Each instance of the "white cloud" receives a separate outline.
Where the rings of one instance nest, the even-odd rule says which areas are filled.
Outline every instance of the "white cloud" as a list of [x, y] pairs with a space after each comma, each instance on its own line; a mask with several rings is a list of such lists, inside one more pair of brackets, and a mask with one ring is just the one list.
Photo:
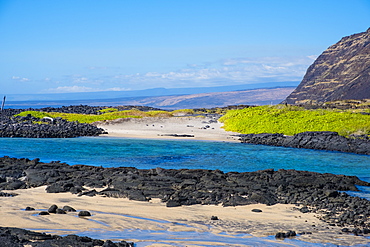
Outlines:
[[311, 56], [306, 56], [309, 58], [313, 60], [316, 60], [318, 57], [318, 55], [309, 55]]
[[65, 93], [82, 92], [92, 92], [96, 91], [94, 89], [89, 87], [79, 86], [73, 85], [75, 86], [62, 86], [60, 87], [47, 89], [46, 91], [50, 93]]
[[124, 88], [115, 87], [113, 88], [108, 88], [104, 89], [87, 87], [74, 85], [75, 86], [63, 86], [55, 88], [50, 88], [46, 90], [44, 90], [44, 92], [49, 93], [71, 93], [86, 92], [90, 92], [109, 91], [126, 91], [130, 89]]
[[170, 88], [193, 87], [221, 86], [265, 82], [292, 81], [300, 81], [303, 77], [307, 69], [312, 63], [316, 56], [289, 57], [281, 57], [233, 58], [199, 64], [189, 64], [178, 70], [165, 72], [151, 71], [143, 73], [126, 74], [108, 73], [103, 75], [83, 74], [85, 75], [78, 74], [67, 76], [62, 80], [48, 82], [60, 86], [43, 91], [46, 92], [63, 93], [68, 92], [87, 92], [110, 91], [122, 91], [160, 87]]
[[89, 79], [86, 77], [77, 77], [73, 79], [73, 83], [85, 83], [89, 82]]
[[16, 80], [20, 82], [24, 82], [31, 81], [29, 80], [31, 79], [17, 76], [12, 76], [12, 80]]
[[122, 88], [118, 87], [112, 87], [114, 88], [109, 88], [102, 90], [99, 91], [128, 91], [132, 89], [128, 88]]
[[254, 82], [290, 81], [301, 80], [309, 65], [312, 64], [312, 57], [265, 57], [261, 58], [239, 58], [227, 59], [203, 65], [199, 65], [193, 64], [183, 69], [164, 73], [154, 72], [150, 72], [139, 74], [123, 75], [114, 77], [114, 81], [128, 84], [139, 84], [143, 86], [155, 83], [158, 86], [171, 87], [182, 86], [185, 81], [187, 86], [215, 86], [229, 84], [238, 84]]

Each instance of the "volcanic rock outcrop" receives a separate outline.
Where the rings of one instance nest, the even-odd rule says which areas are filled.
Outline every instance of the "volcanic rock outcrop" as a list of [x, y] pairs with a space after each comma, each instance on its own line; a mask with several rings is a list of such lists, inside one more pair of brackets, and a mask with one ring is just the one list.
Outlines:
[[97, 127], [90, 124], [74, 122], [70, 122], [66, 120], [59, 118], [52, 119], [51, 124], [49, 120], [35, 118], [30, 115], [25, 117], [14, 117], [2, 120], [0, 120], [0, 137], [12, 137], [35, 138], [69, 138], [83, 136], [97, 136], [101, 134], [105, 133], [103, 129]]
[[84, 247], [107, 247], [105, 246], [114, 247], [133, 247], [135, 244], [124, 241], [113, 243], [112, 241], [108, 240], [105, 241], [97, 239], [93, 239], [88, 237], [82, 237], [75, 235], [59, 236], [36, 232], [18, 228], [10, 227], [0, 227], [0, 242], [2, 247], [26, 247], [24, 246], [33, 247], [63, 247], [67, 246]]
[[343, 38], [338, 42], [330, 47], [322, 53], [308, 69], [301, 83], [286, 99], [283, 103], [304, 105], [305, 104], [319, 104], [330, 101], [353, 99], [370, 99], [370, 28], [365, 32], [351, 35]]
[[[36, 118], [30, 115], [25, 117], [13, 116], [27, 110], [30, 111], [55, 112], [64, 113], [91, 114], [97, 115], [103, 113], [99, 110], [105, 109], [110, 107], [78, 105], [76, 106], [65, 106], [57, 108], [49, 107], [38, 109], [5, 109], [0, 112], [0, 137], [12, 137], [35, 138], [68, 138], [84, 136], [97, 136], [106, 132], [102, 129], [90, 124], [75, 122], [71, 122], [60, 118], [50, 119], [52, 118], [42, 119]], [[154, 110], [158, 110], [160, 109], [144, 106], [119, 106], [115, 109], [124, 110], [137, 109], [143, 111]]]
[[370, 138], [366, 135], [359, 135], [361, 136], [352, 135], [348, 138], [341, 136], [336, 132], [322, 131], [314, 132], [305, 132], [299, 133], [293, 136], [287, 136], [279, 133], [273, 134], [266, 133], [260, 134], [241, 134], [240, 137], [241, 142], [244, 143], [257, 144], [288, 147], [323, 150], [346, 152], [353, 153], [370, 155]]
[[[129, 167], [108, 168], [79, 165], [69, 166], [68, 164], [56, 162], [44, 163], [37, 159], [32, 160], [3, 157], [0, 160], [0, 190], [10, 190], [30, 188], [47, 185], [46, 192], [51, 193], [69, 192], [83, 196], [93, 196], [100, 195], [108, 197], [123, 198], [139, 201], [148, 201], [152, 198], [159, 198], [169, 207], [198, 204], [232, 206], [253, 204], [260, 203], [270, 205], [278, 203], [304, 205], [300, 212], [312, 212], [319, 213], [325, 222], [339, 226], [347, 226], [360, 227], [366, 229], [370, 228], [370, 201], [363, 198], [350, 196], [343, 191], [358, 191], [357, 186], [370, 186], [370, 183], [363, 181], [353, 176], [336, 175], [327, 173], [323, 174], [312, 172], [280, 169], [276, 171], [272, 169], [253, 172], [231, 172], [225, 173], [219, 170], [189, 169], [164, 169], [160, 168], [146, 169], [140, 169]], [[87, 189], [83, 187], [96, 188], [105, 188], [99, 192], [94, 189]]]

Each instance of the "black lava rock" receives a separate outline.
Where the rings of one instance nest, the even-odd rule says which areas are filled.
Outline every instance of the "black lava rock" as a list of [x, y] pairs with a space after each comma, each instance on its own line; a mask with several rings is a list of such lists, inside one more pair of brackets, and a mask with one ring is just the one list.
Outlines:
[[313, 149], [346, 152], [361, 154], [365, 154], [370, 155], [370, 140], [367, 138], [358, 138], [354, 137], [348, 138], [341, 136], [336, 132], [322, 131], [306, 132], [299, 133], [293, 136], [286, 136], [282, 134], [244, 134], [240, 135], [240, 139], [242, 143], [246, 143], [267, 145], [300, 148]]
[[[0, 137], [12, 137], [35, 138], [69, 138], [83, 136], [96, 136], [107, 133], [102, 129], [91, 124], [72, 122], [59, 118], [56, 118], [51, 121], [49, 120], [35, 118], [30, 115], [25, 117], [13, 116], [27, 110], [31, 111], [53, 112], [87, 114], [93, 114], [97, 115], [101, 114], [100, 110], [109, 107], [94, 106], [81, 105], [77, 106], [65, 106], [57, 108], [49, 107], [38, 109], [5, 109], [0, 112]], [[153, 110], [158, 110], [160, 109], [144, 106], [118, 106], [117, 109], [122, 110], [136, 109], [144, 111]]]
[[69, 138], [83, 136], [97, 136], [101, 134], [105, 133], [104, 130], [93, 125], [84, 123], [72, 122], [59, 118], [55, 118], [52, 122], [44, 122], [40, 119], [31, 116], [25, 117], [15, 117], [11, 116], [7, 117], [2, 114], [7, 114], [1, 111], [0, 124], [0, 137], [12, 137], [35, 138]]
[[82, 217], [91, 216], [91, 213], [88, 211], [80, 211], [78, 214], [78, 216]]
[[260, 209], [253, 209], [250, 211], [258, 213], [262, 212], [262, 210]]
[[[318, 213], [323, 221], [329, 224], [344, 227], [361, 228], [370, 228], [369, 220], [370, 214], [370, 202], [366, 199], [347, 195], [344, 191], [358, 191], [357, 186], [370, 186], [370, 183], [364, 182], [354, 176], [335, 175], [327, 173], [323, 174], [312, 172], [280, 169], [276, 170], [270, 169], [252, 172], [231, 172], [225, 173], [219, 170], [189, 169], [138, 169], [131, 167], [107, 168], [79, 165], [72, 166], [59, 162], [44, 163], [37, 160], [21, 159], [2, 157], [0, 161], [0, 178], [8, 178], [0, 183], [0, 190], [7, 188], [9, 183], [22, 180], [25, 188], [47, 185], [46, 191], [50, 193], [69, 192], [82, 194], [90, 196], [101, 195], [109, 197], [146, 201], [152, 198], [158, 198], [169, 207], [198, 204], [232, 206], [262, 203], [268, 205], [279, 203], [304, 205], [299, 211]], [[85, 190], [84, 186], [95, 187], [107, 186], [107, 188], [99, 192], [95, 190]]]
[[181, 203], [177, 201], [171, 200], [167, 202], [166, 205], [168, 207], [174, 207], [181, 206]]
[[63, 209], [65, 212], [76, 212], [76, 210], [72, 207], [68, 206], [64, 206]]
[[92, 246], [101, 247], [133, 247], [135, 244], [123, 241], [115, 243], [109, 240], [105, 241], [97, 239], [93, 239], [88, 237], [83, 236], [69, 235], [63, 237], [59, 236], [25, 230], [23, 229], [8, 227], [0, 227], [0, 239], [1, 247], [22, 247], [26, 246], [39, 247], [64, 247], [68, 246], [81, 247], [94, 247]]
[[57, 210], [56, 208], [56, 214], [66, 214], [66, 212], [62, 209], [58, 208]]
[[283, 239], [287, 237], [286, 236], [285, 233], [281, 232], [279, 232], [275, 234], [275, 238], [279, 239]]
[[56, 212], [58, 208], [58, 206], [54, 204], [55, 205], [50, 206], [48, 210], [49, 213], [56, 213]]
[[280, 239], [295, 237], [296, 236], [296, 232], [294, 231], [289, 230], [288, 232], [284, 233], [285, 232], [280, 232], [276, 233], [275, 238]]
[[301, 208], [300, 211], [300, 212], [305, 213], [311, 212], [310, 211], [307, 206], [305, 206]]

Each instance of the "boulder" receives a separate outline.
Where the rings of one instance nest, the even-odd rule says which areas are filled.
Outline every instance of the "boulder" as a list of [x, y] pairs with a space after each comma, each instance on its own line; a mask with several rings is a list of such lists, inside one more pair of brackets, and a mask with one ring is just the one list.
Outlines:
[[82, 217], [91, 216], [91, 213], [88, 211], [80, 211], [78, 214], [79, 217]]
[[48, 210], [48, 213], [56, 213], [58, 208], [58, 206], [54, 204], [55, 205], [51, 205]]
[[76, 210], [72, 207], [68, 206], [64, 206], [63, 209], [65, 212], [76, 212]]

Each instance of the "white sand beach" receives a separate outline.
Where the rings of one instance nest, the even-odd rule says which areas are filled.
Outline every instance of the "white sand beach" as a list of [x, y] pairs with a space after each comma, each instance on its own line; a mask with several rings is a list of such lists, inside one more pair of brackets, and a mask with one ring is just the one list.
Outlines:
[[[116, 241], [123, 240], [127, 241], [149, 243], [141, 246], [171, 246], [180, 244], [184, 246], [225, 246], [225, 242], [217, 241], [218, 237], [229, 239], [241, 238], [240, 243], [236, 244], [227, 244], [227, 246], [250, 246], [242, 241], [256, 237], [274, 236], [278, 232], [294, 231], [298, 233], [305, 232], [313, 233], [299, 235], [294, 239], [315, 243], [328, 243], [340, 245], [370, 244], [370, 239], [352, 234], [341, 234], [341, 227], [331, 226], [319, 220], [315, 213], [303, 213], [296, 209], [296, 205], [280, 204], [269, 206], [259, 204], [231, 207], [223, 207], [219, 205], [198, 205], [174, 207], [168, 207], [158, 199], [153, 199], [148, 202], [131, 201], [125, 198], [111, 198], [100, 196], [79, 196], [69, 193], [45, 193], [46, 185], [42, 187], [4, 192], [17, 193], [16, 197], [0, 197], [0, 226], [7, 227], [16, 227], [58, 235], [89, 233], [93, 237]], [[237, 133], [228, 132], [223, 129], [221, 123], [212, 118], [196, 117], [174, 117], [165, 118], [122, 119], [96, 123], [100, 127], [110, 133], [106, 136], [118, 137], [167, 139], [206, 140], [234, 142], [238, 141]], [[67, 205], [75, 208], [77, 212], [70, 212], [63, 214], [38, 215], [40, 211], [45, 211], [54, 204], [61, 208]], [[187, 233], [205, 234], [210, 238], [189, 239]], [[78, 211], [89, 210], [92, 216], [87, 217], [78, 217]], [[283, 243], [283, 241], [270, 237], [267, 241], [273, 246], [277, 243]], [[167, 135], [192, 135], [195, 137], [176, 137]], [[25, 211], [25, 207], [33, 207], [36, 211]], [[217, 216], [219, 220], [211, 220], [211, 216]], [[253, 212], [252, 209], [259, 209], [263, 212]], [[111, 232], [119, 233], [112, 238]], [[126, 237], [129, 232], [135, 233]]]
[[[108, 132], [107, 136], [139, 138], [158, 139], [183, 139], [225, 141], [233, 142], [238, 141], [237, 133], [225, 131], [222, 127], [224, 125], [211, 117], [185, 117], [177, 117], [163, 118], [156, 117], [134, 118], [117, 119], [117, 120], [97, 122], [94, 124], [101, 128], [102, 128]], [[191, 135], [195, 137], [180, 137], [168, 136], [171, 135]]]
[[[312, 242], [329, 242], [334, 244], [349, 245], [365, 243], [366, 238], [347, 234], [339, 235], [340, 228], [331, 226], [317, 219], [313, 213], [303, 213], [294, 209], [294, 205], [279, 204], [270, 206], [260, 204], [232, 207], [226, 207], [210, 205], [197, 205], [168, 208], [165, 204], [156, 199], [146, 202], [131, 201], [124, 198], [110, 198], [99, 196], [92, 197], [75, 195], [70, 193], [46, 193], [45, 186], [36, 188], [12, 191], [8, 193], [18, 193], [16, 197], [0, 197], [0, 225], [5, 227], [16, 227], [54, 234], [73, 234], [81, 232], [99, 232], [140, 230], [141, 231], [158, 231], [157, 238], [161, 238], [163, 231], [170, 233], [179, 232], [208, 232], [214, 235], [233, 238], [233, 234], [252, 234], [244, 238], [274, 235], [280, 231], [293, 230], [297, 232], [311, 232], [313, 234], [297, 236], [296, 239]], [[38, 215], [39, 211], [46, 211], [53, 204], [57, 204], [60, 208], [66, 205], [76, 208], [77, 212], [70, 212], [66, 214], [54, 214], [42, 216]], [[162, 241], [170, 245], [176, 243], [186, 243], [186, 239], [164, 240]], [[87, 210], [93, 215], [89, 217], [77, 217], [79, 210]], [[146, 241], [142, 237], [126, 239], [123, 232], [122, 239], [135, 242]], [[221, 246], [217, 241], [208, 240], [207, 243], [216, 246]], [[191, 246], [199, 246], [201, 242], [191, 241]], [[36, 211], [25, 211], [25, 207], [34, 207]], [[275, 242], [282, 242], [282, 240], [271, 239], [271, 245]], [[250, 210], [259, 208], [262, 212], [257, 213]], [[211, 216], [217, 216], [219, 220], [211, 220]], [[241, 243], [236, 246], [248, 246]], [[152, 244], [151, 246], [164, 246]]]

